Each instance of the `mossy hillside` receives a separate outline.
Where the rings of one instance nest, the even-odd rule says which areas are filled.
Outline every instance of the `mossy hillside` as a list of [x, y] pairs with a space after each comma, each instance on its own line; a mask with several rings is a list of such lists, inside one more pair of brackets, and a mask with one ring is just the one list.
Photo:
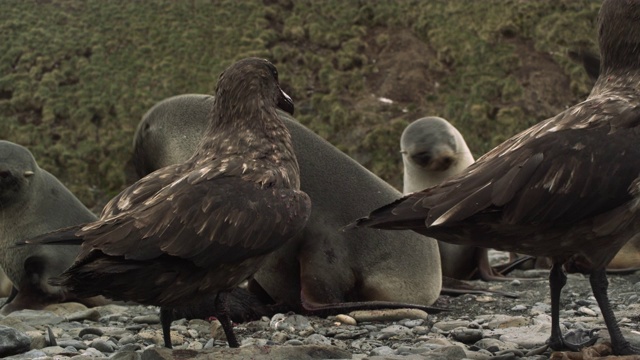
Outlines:
[[[461, 130], [474, 154], [480, 155], [504, 139], [586, 97], [591, 85], [580, 65], [569, 61], [565, 51], [577, 48], [595, 49], [597, 1], [382, 1], [215, 1], [97, 1], [56, 0], [52, 1], [5, 1], [0, 16], [0, 137], [29, 146], [42, 166], [57, 176], [89, 206], [101, 205], [128, 184], [124, 169], [130, 157], [133, 132], [143, 113], [160, 99], [183, 93], [212, 93], [219, 73], [234, 60], [248, 56], [267, 57], [277, 65], [283, 87], [295, 100], [298, 119], [397, 187], [401, 180], [401, 163], [398, 151], [399, 137], [405, 125], [421, 116], [436, 115], [445, 117]], [[380, 102], [377, 97], [388, 97], [393, 103]]]

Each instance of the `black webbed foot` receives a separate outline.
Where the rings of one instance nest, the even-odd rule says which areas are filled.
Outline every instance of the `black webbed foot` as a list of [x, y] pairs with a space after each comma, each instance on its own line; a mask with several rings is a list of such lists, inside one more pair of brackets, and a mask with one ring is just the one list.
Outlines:
[[598, 338], [597, 333], [599, 329], [586, 330], [576, 329], [577, 330], [572, 330], [566, 333], [564, 337], [562, 335], [553, 337], [555, 336], [552, 335], [547, 342], [553, 350], [569, 350], [577, 352], [586, 347], [591, 346], [596, 342]]

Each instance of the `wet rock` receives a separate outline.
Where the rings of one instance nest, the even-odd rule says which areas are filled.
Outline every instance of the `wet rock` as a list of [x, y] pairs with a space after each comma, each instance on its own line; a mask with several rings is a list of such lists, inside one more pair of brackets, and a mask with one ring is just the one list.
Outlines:
[[51, 312], [59, 316], [64, 317], [74, 313], [89, 310], [86, 306], [80, 303], [74, 302], [68, 302], [64, 303], [50, 304], [42, 310]]
[[459, 327], [450, 331], [450, 336], [455, 340], [467, 344], [474, 343], [482, 339], [483, 335], [483, 331], [479, 329], [472, 329]]
[[22, 322], [29, 325], [39, 325], [44, 324], [55, 325], [60, 323], [64, 321], [64, 318], [53, 313], [48, 311], [26, 309], [13, 312], [7, 315], [6, 318], [11, 318], [18, 319]]
[[23, 332], [31, 339], [30, 349], [41, 349], [45, 347], [46, 346], [46, 342], [45, 337], [40, 331], [25, 331], [27, 332]]
[[313, 334], [303, 340], [303, 343], [309, 345], [322, 345], [326, 346], [327, 345], [331, 345], [331, 340], [324, 336], [319, 334]]
[[109, 358], [111, 360], [141, 360], [141, 354], [136, 352], [130, 351], [119, 351]]
[[434, 329], [437, 329], [443, 332], [447, 332], [452, 330], [456, 328], [465, 327], [469, 327], [467, 326], [471, 323], [468, 321], [458, 320], [455, 320], [451, 321], [446, 321], [436, 322], [433, 326]]
[[392, 325], [382, 329], [376, 337], [377, 340], [385, 340], [393, 338], [396, 338], [408, 335], [412, 333], [410, 329], [404, 326], [400, 325]]
[[355, 325], [358, 323], [357, 322], [353, 317], [343, 314], [338, 314], [340, 315], [336, 315], [335, 319], [341, 323], [343, 324], [350, 325]]
[[46, 355], [42, 350], [38, 349], [34, 349], [18, 355], [11, 356], [5, 357], [3, 358], [6, 360], [31, 359], [42, 358], [47, 357], [47, 353]]
[[135, 323], [140, 324], [158, 324], [160, 323], [160, 319], [158, 315], [142, 315], [140, 316], [136, 316], [131, 320]]
[[53, 356], [61, 354], [65, 351], [63, 347], [59, 346], [49, 346], [42, 349], [40, 350], [48, 356]]
[[31, 339], [25, 334], [13, 328], [4, 326], [0, 326], [0, 356], [8, 356], [22, 353], [28, 351], [30, 348], [31, 343]]
[[76, 348], [74, 349], [82, 350], [87, 349], [89, 346], [86, 344], [84, 342], [72, 339], [68, 339], [64, 340], [58, 340], [57, 342], [58, 346], [65, 348], [70, 346]]
[[496, 353], [500, 351], [517, 349], [517, 344], [504, 342], [497, 339], [491, 338], [485, 338], [478, 341], [473, 344], [478, 348], [486, 350], [492, 353]]
[[358, 322], [387, 321], [398, 321], [404, 319], [428, 319], [428, 313], [418, 309], [386, 309], [384, 310], [370, 310], [354, 311], [348, 314]]
[[114, 351], [114, 347], [111, 343], [101, 339], [94, 339], [89, 346], [103, 353], [110, 353]]
[[93, 309], [86, 309], [86, 310], [75, 312], [67, 315], [65, 318], [66, 321], [82, 321], [84, 320], [97, 321], [99, 320], [101, 316], [99, 312], [97, 310]]
[[326, 359], [351, 359], [351, 353], [329, 346], [302, 345], [304, 346], [254, 346], [242, 347], [234, 349], [228, 348], [207, 349], [199, 351], [187, 350], [173, 350], [160, 347], [149, 348], [142, 353], [142, 360], [172, 360], [176, 359], [213, 360], [240, 360], [244, 359], [261, 360], [270, 360], [274, 359], [283, 360], [303, 360]]
[[102, 329], [93, 327], [89, 327], [82, 329], [78, 334], [79, 338], [89, 334], [92, 335], [99, 336], [97, 337], [104, 335], [104, 331]]

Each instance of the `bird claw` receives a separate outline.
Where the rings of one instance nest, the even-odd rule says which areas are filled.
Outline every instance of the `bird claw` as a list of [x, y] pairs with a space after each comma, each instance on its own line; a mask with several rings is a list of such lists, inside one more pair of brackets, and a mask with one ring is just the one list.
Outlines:
[[547, 342], [552, 349], [559, 350], [567, 349], [573, 351], [579, 352], [583, 348], [591, 346], [596, 342], [598, 338], [597, 334], [599, 329], [586, 330], [580, 329], [575, 329], [566, 333], [564, 337], [559, 337], [555, 339], [550, 338]]
[[640, 348], [634, 346], [627, 342], [625, 342], [625, 344], [619, 349], [614, 349], [615, 354], [618, 355], [640, 355]]

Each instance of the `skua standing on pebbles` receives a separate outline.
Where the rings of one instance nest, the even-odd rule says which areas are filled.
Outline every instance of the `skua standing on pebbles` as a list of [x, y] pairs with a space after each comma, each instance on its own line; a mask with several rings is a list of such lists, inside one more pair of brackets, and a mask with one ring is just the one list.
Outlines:
[[82, 242], [82, 249], [75, 262], [61, 277], [59, 282], [83, 296], [102, 294], [110, 298], [160, 306], [165, 346], [172, 347], [169, 332], [172, 310], [200, 302], [217, 293], [214, 312], [219, 317], [231, 348], [239, 346], [226, 312], [224, 294], [254, 273], [268, 254], [284, 244], [304, 227], [310, 212], [310, 199], [299, 188], [299, 170], [288, 131], [276, 114], [276, 107], [293, 114], [293, 102], [279, 87], [276, 68], [266, 60], [248, 57], [233, 64], [221, 74], [210, 114], [210, 123], [195, 153], [184, 163], [166, 167], [150, 174], [126, 189], [107, 204], [99, 220], [77, 228], [63, 230], [28, 241], [39, 243]]
[[[434, 239], [426, 241], [418, 234], [411, 232], [383, 232], [371, 229], [366, 231], [347, 233], [338, 231], [342, 225], [368, 209], [387, 203], [401, 196], [399, 192], [332, 145], [280, 110], [279, 115], [291, 134], [294, 148], [300, 167], [301, 189], [311, 197], [313, 207], [307, 226], [291, 241], [270, 255], [249, 284], [253, 295], [267, 295], [259, 298], [267, 304], [276, 303], [277, 311], [290, 311], [319, 313], [347, 312], [351, 309], [397, 307], [419, 307], [425, 310], [437, 299], [441, 288], [441, 278], [438, 248]], [[153, 106], [144, 116], [135, 134], [133, 163], [139, 176], [143, 176], [159, 168], [188, 159], [196, 147], [206, 126], [208, 105], [214, 101], [213, 95], [185, 94], [165, 99]], [[248, 311], [244, 305], [245, 294], [239, 304], [234, 302], [238, 293], [234, 292], [230, 298], [232, 309], [238, 322], [257, 316], [255, 301]], [[207, 316], [206, 308], [196, 307], [190, 310], [177, 313], [193, 317]]]
[[553, 262], [550, 277], [552, 312], [552, 329], [549, 344], [554, 349], [577, 348], [594, 343], [595, 337], [582, 343], [573, 343], [562, 336], [559, 324], [559, 303], [561, 290], [567, 280], [561, 265], [577, 253], [590, 263], [590, 283], [611, 337], [612, 346], [616, 354], [635, 354], [640, 352], [624, 339], [610, 305], [607, 293], [608, 283], [605, 267], [625, 243], [640, 231], [640, 77], [640, 0], [604, 0], [599, 15], [599, 41], [602, 61], [600, 75], [588, 99], [506, 141], [482, 157], [459, 175], [437, 186], [407, 196], [373, 211], [368, 217], [359, 219], [347, 227], [369, 227], [385, 229], [409, 229], [451, 243], [490, 247], [537, 256], [549, 256]]

